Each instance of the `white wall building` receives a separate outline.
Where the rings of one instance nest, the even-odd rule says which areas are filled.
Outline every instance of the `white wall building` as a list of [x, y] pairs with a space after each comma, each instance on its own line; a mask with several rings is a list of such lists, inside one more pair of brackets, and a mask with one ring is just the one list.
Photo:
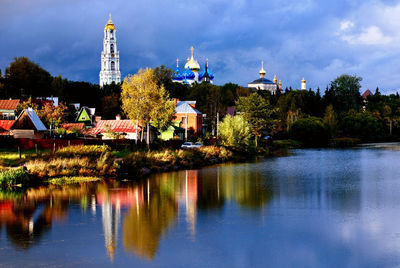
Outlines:
[[248, 88], [253, 88], [259, 90], [266, 90], [271, 92], [271, 94], [275, 94], [279, 88], [280, 91], [281, 89], [281, 80], [278, 85], [276, 76], [275, 75], [273, 81], [269, 80], [265, 78], [266, 72], [263, 67], [263, 60], [261, 63], [262, 66], [259, 72], [260, 78], [253, 81], [254, 82], [248, 83]]
[[99, 84], [101, 88], [105, 85], [113, 83], [111, 82], [120, 83], [121, 81], [121, 76], [119, 60], [119, 52], [117, 48], [116, 29], [111, 18], [111, 13], [110, 17], [105, 27], [104, 31], [103, 50], [101, 54], [101, 70], [99, 76], [100, 79]]

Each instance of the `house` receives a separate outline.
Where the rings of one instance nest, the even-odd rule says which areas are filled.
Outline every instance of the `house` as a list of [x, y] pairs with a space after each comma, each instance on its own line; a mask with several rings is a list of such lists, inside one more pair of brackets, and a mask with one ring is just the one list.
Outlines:
[[66, 129], [68, 131], [76, 130], [81, 131], [83, 131], [85, 126], [85, 124], [83, 123], [64, 123], [60, 125], [60, 128]]
[[10, 135], [10, 129], [13, 124], [16, 121], [14, 120], [0, 120], [0, 133], [1, 137], [3, 135]]
[[95, 113], [95, 108], [89, 108], [86, 106], [82, 106], [75, 121], [78, 123], [83, 123], [86, 125], [92, 125]]
[[11, 131], [14, 138], [28, 138], [33, 139], [38, 138], [42, 138], [44, 133], [47, 129], [35, 112], [32, 108], [28, 108], [23, 110], [15, 121], [10, 128]]
[[135, 140], [137, 137], [137, 133], [140, 133], [141, 129], [139, 126], [137, 132], [135, 123], [131, 120], [122, 120], [118, 118], [115, 120], [102, 120], [98, 121], [95, 127], [91, 129], [88, 133], [90, 135], [95, 135], [93, 136], [101, 135], [102, 140], [113, 139], [117, 139], [119, 138]]
[[181, 140], [183, 140], [185, 135], [185, 129], [178, 126], [176, 126], [179, 125], [179, 122], [175, 121], [176, 125], [171, 125], [165, 130], [161, 131], [161, 133], [158, 137], [162, 140], [169, 140], [173, 139], [178, 138]]
[[371, 91], [368, 89], [362, 94], [362, 97], [365, 102], [366, 101], [368, 97], [369, 96], [373, 95]]
[[8, 100], [0, 100], [0, 119], [7, 120], [15, 120], [16, 115], [16, 111], [19, 104], [20, 104], [20, 100], [18, 99], [10, 99]]
[[175, 99], [176, 106], [175, 109], [175, 115], [174, 113], [175, 120], [173, 121], [178, 121], [179, 123], [179, 127], [183, 128], [187, 130], [193, 129], [196, 133], [201, 133], [202, 131], [202, 113], [195, 109], [196, 101], [180, 101], [177, 99]]

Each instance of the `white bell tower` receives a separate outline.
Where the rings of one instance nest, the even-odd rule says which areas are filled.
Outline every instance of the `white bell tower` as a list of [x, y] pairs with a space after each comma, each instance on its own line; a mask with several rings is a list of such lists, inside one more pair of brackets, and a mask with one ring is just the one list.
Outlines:
[[109, 19], [105, 27], [104, 31], [103, 50], [101, 54], [101, 70], [99, 76], [100, 79], [99, 84], [101, 88], [105, 85], [113, 83], [111, 82], [120, 83], [121, 81], [121, 76], [119, 60], [119, 52], [117, 48], [116, 29], [110, 15]]

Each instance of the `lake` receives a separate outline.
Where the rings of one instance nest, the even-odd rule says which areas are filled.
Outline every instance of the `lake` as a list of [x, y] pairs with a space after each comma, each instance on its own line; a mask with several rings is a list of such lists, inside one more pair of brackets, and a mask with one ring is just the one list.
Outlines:
[[66, 186], [39, 187], [23, 193], [0, 192], [0, 267], [74, 267], [78, 266], [93, 267], [123, 266], [142, 267], [368, 267], [400, 266], [400, 144], [371, 145], [352, 149], [309, 149], [293, 150], [291, 156], [263, 159], [250, 163], [220, 165], [201, 169], [159, 174], [134, 182], [120, 182], [112, 181]]

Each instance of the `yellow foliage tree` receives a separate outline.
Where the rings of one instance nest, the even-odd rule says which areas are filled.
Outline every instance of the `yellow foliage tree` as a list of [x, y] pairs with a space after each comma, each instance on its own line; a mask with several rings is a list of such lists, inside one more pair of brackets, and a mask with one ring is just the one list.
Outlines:
[[[163, 85], [159, 86], [153, 69], [146, 68], [145, 70], [140, 69], [138, 73], [134, 75], [130, 75], [124, 79], [122, 86], [121, 98], [123, 110], [129, 119], [142, 122], [144, 126], [147, 125], [147, 129], [149, 130], [149, 126], [150, 122], [154, 123], [159, 128], [163, 127], [171, 121], [174, 110], [174, 105]], [[147, 144], [149, 144], [149, 132], [147, 130]]]

